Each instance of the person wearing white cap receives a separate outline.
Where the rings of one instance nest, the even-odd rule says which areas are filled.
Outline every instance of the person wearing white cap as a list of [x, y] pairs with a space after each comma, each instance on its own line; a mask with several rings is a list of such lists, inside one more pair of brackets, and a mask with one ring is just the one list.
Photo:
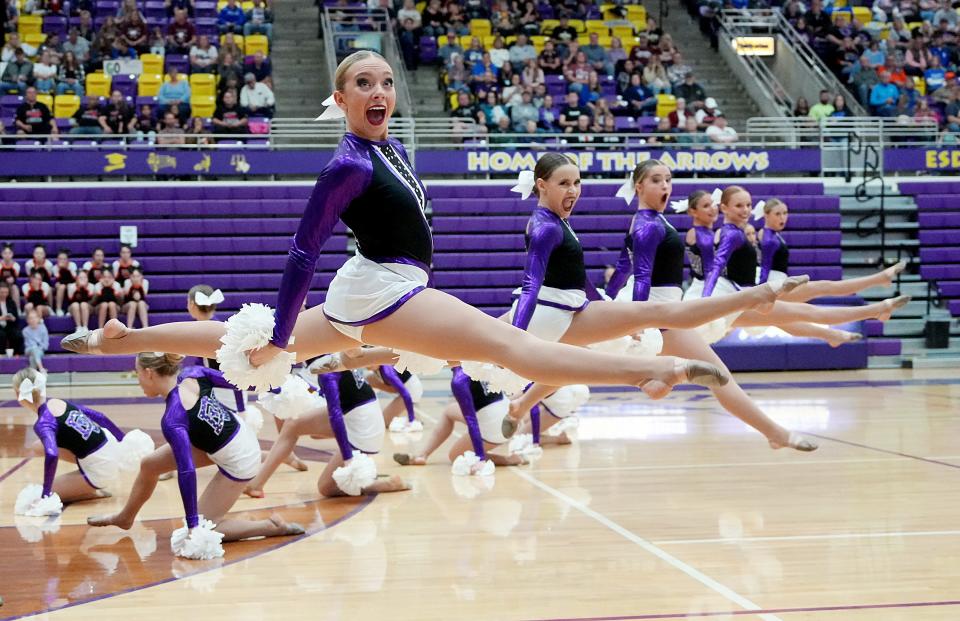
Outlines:
[[704, 106], [696, 112], [695, 117], [699, 126], [703, 129], [712, 125], [716, 117], [722, 115], [722, 111], [718, 107], [717, 101], [712, 97], [707, 97], [704, 101]]
[[256, 76], [251, 72], [247, 72], [244, 76], [245, 83], [240, 92], [240, 103], [242, 108], [246, 111], [249, 116], [259, 116], [271, 118], [274, 114], [275, 98], [273, 93], [269, 87], [262, 82], [256, 82]]

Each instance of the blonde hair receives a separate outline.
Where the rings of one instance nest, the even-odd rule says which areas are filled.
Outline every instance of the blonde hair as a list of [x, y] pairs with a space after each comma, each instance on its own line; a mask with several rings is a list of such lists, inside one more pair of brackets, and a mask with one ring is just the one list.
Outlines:
[[746, 189], [740, 186], [736, 185], [731, 185], [724, 189], [721, 196], [720, 200], [721, 204], [728, 204], [733, 195], [740, 192], [749, 193]]
[[192, 287], [188, 292], [188, 301], [196, 305], [200, 311], [205, 313], [216, 311], [216, 304], [203, 306], [196, 303], [196, 296], [198, 293], [202, 293], [207, 296], [212, 295], [214, 291], [213, 287], [205, 284], [200, 284]]
[[[29, 380], [35, 383], [41, 373], [35, 369], [27, 367], [20, 370], [13, 376], [12, 385], [14, 392], [19, 395], [19, 390], [20, 386], [24, 381]], [[33, 403], [38, 403], [43, 398], [38, 388], [33, 391]]]
[[635, 168], [632, 174], [632, 181], [634, 185], [642, 182], [650, 171], [657, 166], [665, 166], [660, 160], [654, 159], [648, 159], [638, 164]]
[[346, 84], [346, 74], [353, 65], [360, 61], [370, 58], [376, 58], [381, 60], [387, 62], [385, 58], [378, 53], [368, 50], [361, 50], [351, 54], [342, 60], [337, 67], [334, 78], [335, 90], [343, 92]]
[[786, 209], [786, 204], [780, 199], [776, 198], [772, 198], [764, 204], [763, 210], [765, 215], [769, 214], [773, 209], [777, 207], [783, 205]]
[[703, 189], [695, 191], [688, 196], [688, 210], [697, 210], [697, 204], [704, 196], [708, 196], [711, 194]]
[[137, 355], [137, 363], [141, 368], [154, 370], [158, 375], [166, 377], [177, 375], [180, 370], [180, 365], [184, 357], [183, 355], [157, 352], [142, 352]]

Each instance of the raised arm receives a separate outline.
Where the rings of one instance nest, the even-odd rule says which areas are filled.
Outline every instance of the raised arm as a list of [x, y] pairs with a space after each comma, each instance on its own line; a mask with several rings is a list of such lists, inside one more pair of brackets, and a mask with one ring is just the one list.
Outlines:
[[657, 248], [665, 235], [663, 224], [655, 220], [646, 220], [631, 233], [631, 241], [633, 248], [633, 262], [634, 282], [633, 301], [647, 301], [650, 293], [653, 267]]
[[451, 388], [453, 395], [457, 402], [466, 423], [475, 454], [482, 460], [486, 459], [484, 445], [470, 388], [471, 379], [459, 366], [453, 368], [453, 376], [451, 382]]
[[345, 153], [341, 150], [333, 161], [320, 174], [291, 245], [278, 294], [275, 316], [276, 320], [272, 341], [275, 346], [282, 348], [286, 347], [315, 271], [321, 248], [330, 237], [341, 215], [355, 198], [364, 191], [372, 175], [372, 166], [367, 160], [365, 155], [358, 152]]
[[531, 233], [525, 268], [521, 288], [521, 292], [512, 323], [515, 327], [526, 330], [536, 308], [538, 294], [546, 274], [546, 269], [549, 258], [553, 250], [562, 242], [563, 234], [560, 223], [557, 221], [535, 216], [534, 221], [534, 229]]
[[330, 425], [344, 461], [348, 461], [353, 458], [352, 448], [349, 441], [343, 413], [340, 402], [339, 387], [339, 372], [319, 375], [320, 388], [326, 400], [329, 420]]
[[745, 236], [742, 234], [738, 235], [731, 232], [726, 228], [722, 228], [720, 234], [720, 243], [712, 264], [708, 272], [705, 277], [705, 282], [703, 292], [703, 297], [709, 297], [712, 293], [720, 276], [724, 271], [732, 253], [746, 242]]

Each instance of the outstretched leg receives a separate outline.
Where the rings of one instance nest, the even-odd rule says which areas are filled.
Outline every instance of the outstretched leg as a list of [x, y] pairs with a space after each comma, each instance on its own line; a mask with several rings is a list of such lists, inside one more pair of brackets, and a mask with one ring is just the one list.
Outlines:
[[832, 347], [838, 347], [844, 344], [859, 341], [863, 339], [863, 335], [859, 333], [843, 330], [831, 328], [823, 325], [805, 322], [794, 323], [777, 326], [793, 336], [815, 338], [825, 341]]
[[218, 471], [205, 489], [198, 502], [199, 513], [216, 524], [216, 530], [224, 535], [223, 541], [228, 542], [257, 537], [270, 537], [303, 534], [305, 529], [298, 524], [288, 523], [277, 515], [265, 520], [251, 520], [225, 517], [241, 494], [246, 482], [233, 480]]
[[902, 261], [894, 265], [869, 276], [839, 280], [818, 280], [807, 283], [786, 294], [781, 298], [785, 301], [798, 302], [806, 302], [815, 298], [831, 296], [845, 296], [852, 295], [872, 287], [889, 286], [893, 281], [907, 266], [907, 261]]
[[89, 484], [85, 477], [78, 470], [57, 476], [52, 487], [52, 491], [57, 493], [63, 503], [66, 504], [87, 500], [108, 497], [108, 493], [103, 492]]
[[298, 438], [304, 435], [329, 433], [329, 425], [324, 425], [327, 415], [327, 408], [323, 407], [295, 419], [287, 420], [283, 424], [278, 437], [267, 456], [264, 460], [257, 476], [246, 484], [244, 491], [249, 496], [258, 498], [263, 496], [263, 489], [266, 483], [272, 476], [281, 463], [285, 461], [295, 448]]
[[888, 320], [894, 310], [907, 304], [912, 299], [908, 296], [902, 296], [863, 306], [820, 306], [791, 302], [777, 302], [769, 313], [765, 314], [749, 311], [740, 315], [734, 323], [734, 327], [781, 325], [799, 322], [811, 322], [831, 325], [871, 319]]
[[[140, 510], [153, 494], [160, 476], [165, 473], [176, 469], [176, 464], [171, 447], [167, 444], [162, 446], [141, 461], [140, 469], [124, 507], [116, 514], [89, 517], [87, 521], [90, 526], [105, 526], [114, 525], [126, 530], [131, 528]], [[206, 460], [196, 464], [198, 466], [209, 462], [208, 456], [194, 449], [194, 458], [201, 456]]]
[[412, 454], [402, 453], [394, 453], [394, 460], [403, 465], [425, 465], [431, 454], [435, 451], [445, 442], [452, 432], [456, 421], [463, 421], [458, 405], [454, 402], [447, 405], [423, 446]]

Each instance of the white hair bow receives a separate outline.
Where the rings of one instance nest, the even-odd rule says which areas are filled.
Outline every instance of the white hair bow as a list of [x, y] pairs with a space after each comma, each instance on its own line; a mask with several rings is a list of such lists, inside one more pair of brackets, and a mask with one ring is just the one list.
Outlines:
[[326, 107], [322, 114], [315, 119], [317, 121], [336, 120], [335, 119], [345, 118], [345, 113], [335, 102], [333, 94], [332, 94], [321, 103]]
[[194, 300], [196, 305], [201, 306], [210, 306], [222, 303], [225, 299], [221, 289], [217, 289], [208, 296], [202, 292], [196, 292]]
[[523, 200], [526, 200], [532, 192], [535, 184], [534, 171], [524, 170], [519, 173], [516, 185], [510, 189], [511, 192], [520, 193]]
[[46, 375], [40, 373], [34, 381], [27, 379], [20, 383], [18, 394], [18, 400], [33, 403], [34, 399], [33, 395], [34, 391], [39, 391], [42, 397], [46, 397]]
[[753, 206], [752, 215], [754, 220], [760, 219], [764, 217], [764, 211], [765, 201], [761, 200]]
[[631, 174], [620, 187], [615, 196], [621, 198], [623, 198], [628, 205], [632, 203], [636, 193], [635, 185]]
[[689, 206], [689, 200], [678, 200], [676, 201], [671, 201], [670, 204], [671, 209], [678, 213], [683, 213], [687, 211]]
[[711, 198], [713, 206], [719, 206], [721, 202], [723, 191], [719, 188], [715, 188], [711, 194]]

